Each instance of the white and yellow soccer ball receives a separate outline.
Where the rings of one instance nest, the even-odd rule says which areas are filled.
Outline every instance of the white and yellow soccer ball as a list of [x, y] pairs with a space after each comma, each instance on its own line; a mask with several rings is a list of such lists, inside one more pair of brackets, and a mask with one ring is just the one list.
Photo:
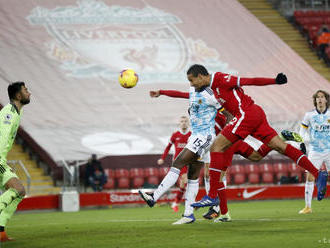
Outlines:
[[136, 72], [132, 69], [124, 69], [124, 70], [120, 72], [119, 78], [119, 82], [122, 87], [127, 88], [132, 88], [137, 85], [138, 80], [138, 76]]

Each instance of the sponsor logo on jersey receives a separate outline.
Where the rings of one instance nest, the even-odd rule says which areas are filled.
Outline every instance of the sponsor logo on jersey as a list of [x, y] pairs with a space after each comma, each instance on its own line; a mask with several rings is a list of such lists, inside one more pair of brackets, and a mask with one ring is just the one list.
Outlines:
[[228, 64], [219, 60], [219, 55], [216, 49], [210, 47], [201, 39], [195, 40], [185, 36], [176, 25], [182, 23], [181, 19], [175, 15], [149, 5], [141, 8], [136, 8], [128, 6], [110, 5], [100, 0], [78, 0], [75, 5], [63, 5], [50, 9], [38, 6], [31, 10], [30, 15], [26, 17], [31, 25], [42, 25], [53, 39], [46, 43], [47, 55], [58, 62], [58, 66], [65, 71], [67, 76], [79, 78], [90, 78], [101, 77], [107, 79], [118, 78], [118, 72], [124, 68], [135, 68], [140, 78], [143, 83], [171, 82], [176, 83], [181, 82], [186, 84], [186, 76], [182, 71], [190, 65], [198, 62], [202, 63], [211, 71], [221, 70], [232, 74], [237, 72], [228, 68]]
[[179, 148], [184, 148], [186, 145], [186, 143], [178, 143], [177, 146]]

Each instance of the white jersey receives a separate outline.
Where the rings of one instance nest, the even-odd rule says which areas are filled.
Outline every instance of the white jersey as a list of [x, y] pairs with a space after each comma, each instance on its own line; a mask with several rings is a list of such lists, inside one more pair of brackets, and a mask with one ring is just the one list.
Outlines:
[[221, 104], [217, 100], [214, 95], [210, 87], [205, 87], [201, 92], [197, 92], [194, 87], [190, 87], [189, 98], [189, 105], [190, 121], [191, 125], [192, 135], [199, 135], [206, 136], [210, 135], [215, 136], [215, 128], [214, 130], [215, 122], [215, 118], [217, 110], [221, 108]]
[[303, 120], [301, 124], [300, 134], [305, 138], [304, 135], [306, 128], [309, 136], [309, 152], [326, 153], [330, 154], [330, 112], [328, 109], [323, 113], [318, 112], [316, 109], [306, 113]]

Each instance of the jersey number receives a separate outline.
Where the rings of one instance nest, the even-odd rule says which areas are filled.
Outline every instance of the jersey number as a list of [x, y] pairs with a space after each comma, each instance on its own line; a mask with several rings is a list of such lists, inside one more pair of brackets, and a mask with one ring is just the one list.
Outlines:
[[195, 150], [198, 146], [199, 148], [202, 144], [203, 140], [202, 140], [198, 138], [196, 138], [196, 139], [193, 143], [193, 145], [195, 146]]

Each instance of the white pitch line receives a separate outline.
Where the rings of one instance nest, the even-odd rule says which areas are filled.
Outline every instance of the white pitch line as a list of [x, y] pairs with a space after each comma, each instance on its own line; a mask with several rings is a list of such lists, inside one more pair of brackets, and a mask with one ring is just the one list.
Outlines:
[[[76, 224], [91, 224], [96, 223], [94, 224], [101, 223], [115, 223], [136, 222], [174, 222], [178, 220], [179, 219], [149, 219], [145, 220], [139, 219], [112, 219], [108, 220], [100, 220], [84, 222], [73, 222], [69, 223], [61, 222], [60, 223], [52, 222], [38, 223], [34, 224], [30, 223], [25, 225], [20, 223], [19, 225], [20, 227], [41, 226], [55, 225]], [[325, 220], [323, 219], [292, 219], [294, 218], [286, 219], [283, 218], [281, 219], [273, 218], [275, 219], [267, 218], [262, 218], [258, 219], [232, 219], [232, 222], [284, 222], [295, 221], [304, 222], [314, 220]], [[213, 223], [213, 221], [202, 219], [195, 219], [198, 221]]]

